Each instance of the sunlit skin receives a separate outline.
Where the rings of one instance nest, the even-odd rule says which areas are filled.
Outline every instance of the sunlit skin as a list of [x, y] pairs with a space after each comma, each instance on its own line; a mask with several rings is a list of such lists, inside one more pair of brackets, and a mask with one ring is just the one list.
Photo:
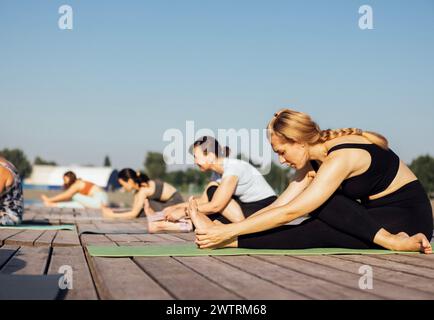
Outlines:
[[[126, 180], [118, 179], [119, 184], [128, 192], [136, 192], [134, 199], [133, 205], [131, 210], [126, 212], [115, 212], [111, 209], [105, 206], [101, 206], [103, 217], [109, 219], [134, 219], [138, 217], [142, 209], [144, 210], [145, 214], [148, 218], [155, 214], [149, 203], [148, 197], [155, 192], [155, 182], [151, 180], [147, 183], [140, 185], [135, 182], [131, 179]], [[177, 232], [181, 231], [180, 223], [168, 221], [152, 221], [148, 220], [148, 233], [156, 233], [162, 231], [172, 231]], [[165, 183], [163, 190], [162, 199], [168, 199], [177, 190], [172, 186]], [[183, 223], [189, 225], [191, 230], [191, 222], [183, 222]]]
[[[6, 189], [10, 187], [13, 183], [14, 182], [14, 178], [10, 171], [3, 167], [0, 167], [0, 194]], [[0, 157], [0, 162], [6, 163], [6, 160]]]
[[[232, 199], [232, 197], [236, 189], [238, 181], [238, 178], [234, 176], [230, 176], [222, 179], [220, 183], [212, 182], [208, 184], [205, 190], [203, 194], [195, 200], [198, 206], [198, 211], [205, 215], [216, 213], [220, 213], [231, 222], [237, 222], [245, 219], [241, 208], [237, 202]], [[223, 157], [218, 157], [212, 152], [205, 154], [200, 147], [194, 147], [193, 152], [194, 160], [199, 170], [203, 172], [212, 171], [220, 174], [224, 173], [223, 163], [224, 159]], [[166, 208], [164, 211], [168, 220], [175, 221], [186, 216], [186, 210], [189, 205], [188, 201], [186, 203], [175, 206], [172, 208]], [[206, 189], [213, 185], [217, 186], [217, 189], [211, 201], [209, 201], [206, 193]], [[220, 224], [217, 220], [215, 223]]]
[[[10, 171], [5, 168], [0, 166], [0, 194], [6, 189], [10, 187], [14, 182], [14, 178]], [[0, 157], [0, 162], [6, 163], [6, 160]], [[0, 212], [0, 216], [4, 213]]]
[[[343, 143], [371, 143], [365, 137], [353, 135], [340, 137], [326, 142], [313, 145], [288, 141], [272, 133], [269, 138], [273, 149], [278, 155], [280, 163], [290, 166], [296, 170], [295, 178], [274, 203], [258, 212], [241, 222], [217, 226], [208, 222], [206, 217], [197, 210], [197, 205], [194, 199], [190, 200], [189, 212], [191, 219], [196, 226], [197, 244], [201, 248], [237, 247], [237, 237], [241, 235], [259, 232], [275, 228], [307, 214], [318, 208], [322, 204], [333, 194], [345, 179], [362, 174], [369, 168], [371, 160], [368, 152], [361, 149], [341, 149], [327, 155], [327, 151], [334, 146]], [[421, 233], [410, 237], [404, 233], [393, 235], [384, 229], [380, 229], [374, 239], [374, 243], [390, 250], [403, 251], [420, 251], [427, 254], [432, 253], [432, 248], [427, 238]], [[376, 199], [391, 193], [408, 183], [417, 179], [408, 167], [401, 161], [397, 176], [386, 190], [379, 194], [370, 196], [370, 199]], [[310, 160], [318, 161], [321, 166], [316, 174], [310, 164]]]
[[[75, 183], [71, 185], [68, 189], [61, 193], [53, 197], [48, 197], [45, 195], [41, 195], [41, 199], [42, 199], [45, 206], [50, 207], [55, 207], [56, 203], [60, 202], [71, 201], [73, 196], [78, 193], [84, 188], [85, 188], [85, 182], [80, 179], [78, 179]], [[95, 193], [95, 192], [102, 191], [98, 186], [94, 185], [90, 190], [89, 196], [90, 195], [91, 195]], [[64, 175], [63, 180], [65, 185], [69, 183], [70, 182], [70, 178]]]

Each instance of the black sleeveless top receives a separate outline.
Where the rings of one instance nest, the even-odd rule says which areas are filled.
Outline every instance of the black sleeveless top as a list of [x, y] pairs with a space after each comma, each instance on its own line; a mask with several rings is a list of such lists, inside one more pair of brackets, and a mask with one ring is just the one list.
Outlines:
[[[354, 199], [359, 199], [363, 202], [367, 202], [369, 196], [377, 194], [387, 189], [394, 179], [398, 171], [400, 163], [400, 159], [391, 149], [385, 150], [375, 144], [367, 144], [345, 143], [332, 147], [328, 152], [328, 154], [336, 150], [347, 148], [357, 148], [365, 150], [369, 152], [371, 157], [371, 164], [367, 171], [359, 175], [344, 180], [341, 185], [342, 192], [347, 196]], [[318, 163], [312, 159], [311, 164], [314, 170], [318, 171], [319, 167]]]
[[150, 196], [149, 195], [148, 199], [153, 200], [155, 200], [160, 201], [163, 192], [164, 182], [160, 180], [156, 179], [154, 181], [155, 185], [155, 189], [154, 193]]

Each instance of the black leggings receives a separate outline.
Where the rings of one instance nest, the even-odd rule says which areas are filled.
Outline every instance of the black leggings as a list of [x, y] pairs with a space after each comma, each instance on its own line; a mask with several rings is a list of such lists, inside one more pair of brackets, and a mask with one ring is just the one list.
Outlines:
[[287, 225], [258, 233], [238, 236], [238, 247], [243, 248], [298, 249], [320, 247], [337, 247], [362, 249], [379, 247], [372, 242], [376, 234], [382, 227], [393, 234], [406, 231], [410, 236], [421, 232], [430, 240], [433, 232], [433, 220], [431, 204], [420, 182], [416, 180], [404, 186], [390, 195], [362, 204], [345, 196], [338, 191], [334, 194], [319, 208], [310, 214], [312, 218], [304, 221], [299, 225]]
[[[236, 201], [240, 206], [244, 216], [246, 218], [258, 211], [272, 204], [277, 198], [276, 196], [272, 196], [258, 201], [248, 203], [240, 201], [237, 196], [232, 196], [232, 199]], [[225, 224], [232, 223], [220, 213], [216, 213], [207, 216], [212, 220], [217, 220]], [[208, 201], [211, 201], [218, 187], [216, 186], [210, 186], [207, 190], [207, 195]]]

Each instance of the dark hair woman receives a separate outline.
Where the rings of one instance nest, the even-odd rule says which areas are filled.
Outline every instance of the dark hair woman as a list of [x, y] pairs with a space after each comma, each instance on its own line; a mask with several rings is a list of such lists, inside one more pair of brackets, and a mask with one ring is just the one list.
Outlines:
[[218, 223], [223, 223], [238, 222], [273, 203], [277, 198], [275, 192], [256, 168], [246, 161], [236, 159], [228, 158], [230, 151], [228, 147], [222, 147], [215, 138], [209, 136], [205, 136], [194, 142], [189, 151], [194, 155], [195, 163], [202, 171], [211, 171], [216, 175], [216, 179], [208, 185], [202, 197], [194, 200], [197, 204], [199, 211]]
[[45, 205], [49, 207], [72, 208], [89, 208], [98, 209], [102, 206], [108, 204], [108, 197], [106, 192], [102, 189], [91, 182], [79, 179], [74, 172], [68, 171], [63, 175], [64, 185], [64, 189], [65, 191], [58, 195], [50, 198], [44, 195], [41, 196]]
[[[197, 229], [197, 243], [202, 248], [225, 246], [251, 248], [293, 249], [319, 247], [378, 248], [378, 246], [397, 251], [420, 251], [424, 253], [432, 253], [430, 242], [433, 230], [432, 208], [426, 193], [416, 176], [396, 154], [389, 148], [387, 140], [379, 134], [354, 128], [348, 128], [333, 130], [322, 130], [306, 113], [285, 109], [275, 114], [268, 126], [270, 141], [273, 149], [279, 156], [280, 161], [297, 170], [295, 178], [276, 202], [240, 223], [221, 226], [216, 226], [204, 215], [198, 211], [194, 202], [190, 202], [190, 216]], [[309, 213], [311, 218], [298, 225], [285, 225], [293, 220]]]
[[148, 219], [148, 232], [152, 233], [160, 231], [190, 231], [192, 227], [191, 221], [181, 221], [176, 223], [165, 221], [165, 216], [161, 212], [164, 208], [185, 202], [180, 193], [171, 185], [158, 179], [150, 179], [146, 174], [137, 172], [129, 167], [120, 171], [118, 175], [118, 181], [126, 191], [135, 193], [134, 200], [132, 209], [128, 212], [116, 213], [109, 208], [103, 208], [103, 215], [108, 218], [125, 219], [133, 219], [140, 216], [144, 213]]

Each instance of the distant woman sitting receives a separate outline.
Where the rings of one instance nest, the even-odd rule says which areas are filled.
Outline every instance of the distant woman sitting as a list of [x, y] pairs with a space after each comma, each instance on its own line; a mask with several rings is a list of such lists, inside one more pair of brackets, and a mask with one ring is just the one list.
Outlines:
[[108, 195], [104, 190], [92, 183], [81, 179], [78, 179], [75, 173], [69, 171], [64, 174], [63, 178], [65, 191], [58, 195], [51, 198], [43, 195], [41, 197], [45, 205], [49, 207], [72, 208], [87, 208], [100, 209], [102, 205], [107, 205], [108, 201]]
[[23, 212], [24, 204], [22, 186], [22, 182], [17, 170], [13, 165], [4, 158], [0, 157], [0, 225], [15, 225], [21, 223]]
[[120, 171], [118, 175], [118, 181], [126, 191], [135, 193], [133, 206], [131, 210], [127, 212], [114, 212], [112, 209], [104, 207], [102, 209], [104, 217], [118, 219], [133, 219], [145, 215], [148, 219], [148, 232], [152, 233], [160, 231], [169, 231], [180, 232], [192, 230], [192, 225], [190, 220], [183, 220], [176, 222], [171, 222], [165, 221], [165, 215], [161, 212], [167, 207], [179, 204], [184, 202], [182, 197], [175, 187], [167, 183], [157, 179], [150, 179], [146, 174], [138, 172], [132, 169], [127, 168]]

